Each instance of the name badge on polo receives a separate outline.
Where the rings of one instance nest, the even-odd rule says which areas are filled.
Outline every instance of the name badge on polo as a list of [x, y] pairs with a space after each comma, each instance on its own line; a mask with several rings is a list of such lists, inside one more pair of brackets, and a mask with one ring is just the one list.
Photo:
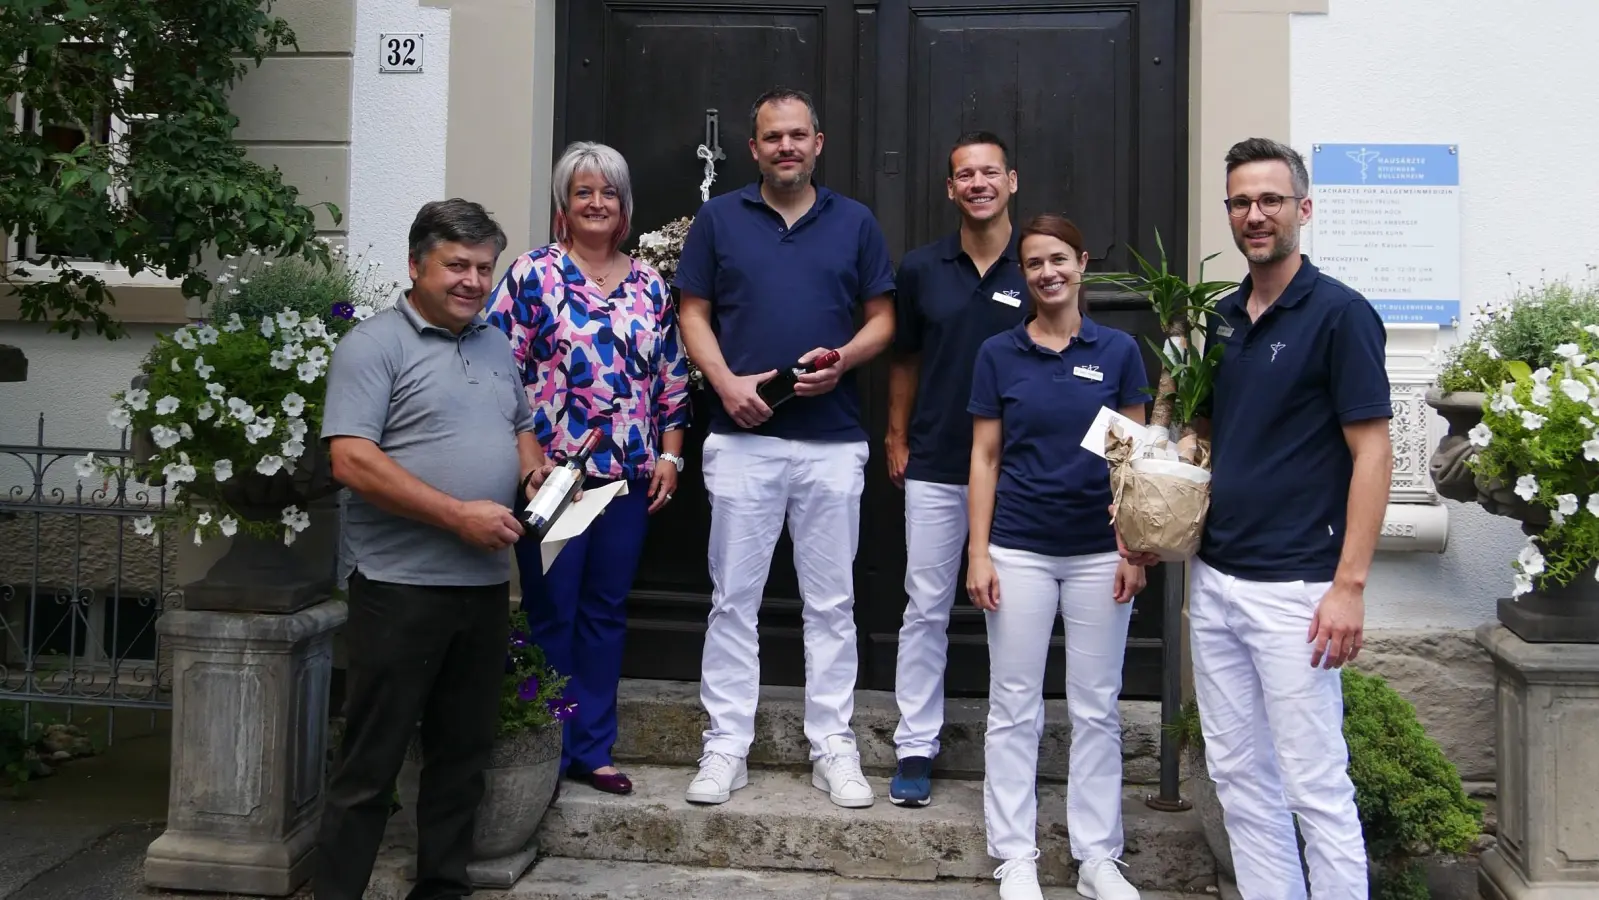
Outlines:
[[1230, 326], [1225, 324], [1217, 326], [1217, 333], [1219, 337], [1226, 338], [1231, 337], [1234, 333], [1234, 329]]
[[1021, 301], [1019, 296], [1013, 291], [996, 291], [992, 296], [992, 300], [1015, 308], [1019, 308]]
[[1078, 377], [1097, 382], [1103, 381], [1104, 375], [1097, 366], [1078, 366], [1073, 369], [1073, 374]]

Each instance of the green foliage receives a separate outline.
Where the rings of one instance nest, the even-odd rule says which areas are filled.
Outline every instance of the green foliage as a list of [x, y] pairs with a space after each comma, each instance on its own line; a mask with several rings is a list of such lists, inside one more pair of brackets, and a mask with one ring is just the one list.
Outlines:
[[[250, 161], [232, 135], [239, 122], [228, 107], [228, 90], [265, 57], [294, 43], [293, 31], [260, 0], [0, 0], [0, 97], [18, 96], [48, 129], [21, 128], [13, 115], [0, 116], [0, 232], [34, 236], [42, 250], [0, 273], [19, 298], [24, 320], [50, 322], [50, 329], [78, 336], [84, 329], [113, 338], [124, 333], [107, 308], [115, 302], [103, 279], [85, 260], [108, 263], [134, 274], [150, 270], [181, 284], [185, 297], [203, 297], [212, 284], [200, 265], [208, 253], [234, 257], [253, 247], [325, 261], [328, 248], [315, 242], [315, 217], [277, 171]], [[107, 122], [128, 123], [125, 140], [107, 139]]]
[[[1414, 858], [1436, 852], [1458, 854], [1468, 852], [1481, 831], [1483, 807], [1464, 793], [1458, 771], [1421, 726], [1413, 707], [1380, 677], [1345, 668], [1341, 672], [1344, 707], [1343, 733], [1348, 747], [1350, 776], [1354, 785], [1367, 855], [1376, 863], [1380, 876], [1377, 900], [1426, 900], [1426, 886]], [[1185, 703], [1176, 721], [1164, 727], [1184, 745], [1203, 749], [1197, 704], [1192, 699]]]
[[499, 735], [503, 737], [550, 726], [571, 716], [575, 711], [575, 703], [564, 695], [569, 678], [560, 674], [547, 664], [543, 650], [532, 642], [529, 635], [525, 614], [517, 612], [511, 618], [511, 638], [507, 654], [500, 706]]
[[1145, 295], [1157, 315], [1165, 340], [1164, 344], [1148, 343], [1164, 366], [1160, 385], [1152, 391], [1155, 403], [1151, 418], [1153, 424], [1184, 427], [1191, 423], [1210, 396], [1222, 352], [1220, 343], [1202, 350], [1193, 346], [1193, 336], [1205, 329], [1211, 316], [1219, 316], [1216, 309], [1219, 299], [1238, 287], [1235, 281], [1204, 281], [1203, 266], [1218, 254], [1213, 254], [1201, 261], [1198, 280], [1192, 283], [1170, 268], [1159, 232], [1155, 233], [1159, 265], [1153, 264], [1132, 248], [1128, 248], [1138, 267], [1138, 272], [1104, 274], [1085, 279], [1085, 283], [1112, 283]]
[[1438, 381], [1444, 391], [1493, 391], [1514, 378], [1511, 363], [1519, 361], [1530, 370], [1553, 366], [1559, 361], [1554, 348], [1576, 340], [1585, 325], [1599, 325], [1599, 285], [1594, 278], [1595, 268], [1590, 266], [1587, 279], [1577, 284], [1568, 280], [1546, 281], [1519, 289], [1509, 300], [1481, 308], [1476, 326], [1450, 350]]
[[37, 752], [37, 745], [43, 732], [43, 725], [36, 720], [25, 725], [26, 718], [21, 704], [6, 702], [0, 704], [0, 786], [12, 786], [23, 783], [44, 772], [43, 764]]
[[321, 317], [331, 325], [336, 324], [328, 312], [344, 303], [352, 308], [364, 305], [375, 308], [389, 304], [400, 286], [395, 282], [378, 280], [379, 263], [365, 260], [360, 256], [347, 259], [342, 247], [333, 244], [330, 248], [331, 265], [295, 258], [264, 261], [252, 253], [243, 266], [231, 262], [221, 276], [208, 312], [210, 320], [226, 322], [233, 315], [239, 315], [244, 322], [256, 322], [285, 310], [293, 310], [303, 318]]

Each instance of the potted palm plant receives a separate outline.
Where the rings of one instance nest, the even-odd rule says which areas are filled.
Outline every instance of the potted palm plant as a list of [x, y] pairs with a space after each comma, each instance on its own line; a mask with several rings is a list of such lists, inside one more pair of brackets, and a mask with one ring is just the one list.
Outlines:
[[[554, 796], [560, 773], [563, 723], [576, 713], [576, 704], [564, 693], [568, 680], [547, 664], [543, 651], [529, 637], [524, 613], [513, 613], [501, 691], [498, 733], [485, 776], [485, 791], [477, 809], [469, 876], [475, 886], [510, 888], [537, 859], [535, 833]], [[399, 801], [407, 816], [406, 829], [414, 834], [423, 753], [419, 739], [413, 740], [396, 784]]]
[[1162, 365], [1145, 440], [1139, 440], [1113, 424], [1107, 434], [1107, 457], [1110, 462], [1117, 528], [1130, 551], [1155, 553], [1164, 561], [1184, 561], [1196, 553], [1209, 501], [1209, 446], [1195, 426], [1209, 399], [1223, 348], [1220, 343], [1196, 348], [1195, 337], [1204, 334], [1220, 298], [1238, 286], [1234, 281], [1204, 281], [1203, 267], [1216, 253], [1201, 262], [1197, 281], [1191, 282], [1170, 268], [1161, 239], [1157, 232], [1158, 266], [1128, 247], [1139, 271], [1095, 276], [1087, 281], [1115, 284], [1143, 295], [1157, 315], [1164, 340], [1159, 344], [1145, 338]]

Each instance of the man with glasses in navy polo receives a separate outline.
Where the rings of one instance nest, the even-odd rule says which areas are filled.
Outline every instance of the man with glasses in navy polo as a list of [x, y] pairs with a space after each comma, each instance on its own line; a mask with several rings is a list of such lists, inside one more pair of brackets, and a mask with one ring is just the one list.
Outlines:
[[1363, 637], [1363, 592], [1387, 503], [1392, 466], [1389, 423], [1392, 413], [1385, 363], [1385, 328], [1376, 311], [1358, 292], [1323, 274], [1299, 250], [1299, 233], [1312, 216], [1308, 174], [1301, 154], [1278, 142], [1254, 137], [1235, 145], [1226, 156], [1228, 213], [1235, 242], [1248, 261], [1248, 277], [1220, 305], [1221, 321], [1212, 321], [1207, 339], [1225, 345], [1213, 393], [1211, 505], [1191, 579], [1190, 618], [1195, 684], [1208, 766], [1225, 812], [1240, 893], [1245, 900], [1305, 900], [1306, 892], [1293, 818], [1303, 835], [1315, 900], [1367, 898], [1367, 864], [1342, 730], [1341, 666], [1358, 655]]
[[[752, 105], [750, 150], [761, 172], [760, 182], [706, 202], [690, 230], [676, 273], [683, 343], [715, 393], [710, 432], [703, 446], [704, 478], [713, 509], [707, 561], [714, 589], [703, 652], [701, 698], [710, 718], [700, 770], [685, 794], [689, 803], [722, 803], [747, 783], [746, 757], [753, 739], [759, 680], [757, 617], [773, 549], [787, 518], [802, 596], [806, 668], [805, 731], [811, 746], [814, 785], [840, 807], [870, 807], [875, 797], [862, 772], [851, 723], [857, 666], [852, 563], [857, 549], [860, 506], [868, 449], [853, 372], [883, 351], [894, 336], [893, 273], [884, 237], [866, 206], [813, 183], [815, 164], [825, 142], [813, 102], [801, 91], [775, 89]], [[840, 354], [837, 363], [799, 376], [794, 396], [773, 409], [760, 396], [759, 386], [830, 351]], [[856, 307], [864, 307], [864, 325], [855, 330]]]
[[891, 479], [905, 490], [906, 590], [908, 600], [898, 641], [895, 692], [901, 716], [895, 735], [898, 764], [888, 795], [895, 805], [919, 807], [930, 803], [931, 773], [943, 720], [948, 625], [968, 529], [967, 488], [973, 437], [972, 417], [967, 410], [977, 352], [986, 338], [1017, 326], [1032, 307], [1018, 257], [1009, 206], [1018, 184], [1003, 140], [988, 131], [963, 134], [951, 149], [946, 190], [961, 215], [959, 229], [906, 255], [897, 273], [895, 351], [890, 373], [889, 423], [885, 447]]

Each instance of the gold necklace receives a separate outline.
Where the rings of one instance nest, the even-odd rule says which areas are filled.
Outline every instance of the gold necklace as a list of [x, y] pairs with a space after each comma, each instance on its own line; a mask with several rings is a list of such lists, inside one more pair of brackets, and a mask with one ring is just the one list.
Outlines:
[[615, 267], [615, 256], [614, 251], [603, 269], [595, 270], [574, 250], [569, 253], [578, 263], [580, 270], [584, 272], [585, 276], [597, 286], [601, 288], [605, 288]]

